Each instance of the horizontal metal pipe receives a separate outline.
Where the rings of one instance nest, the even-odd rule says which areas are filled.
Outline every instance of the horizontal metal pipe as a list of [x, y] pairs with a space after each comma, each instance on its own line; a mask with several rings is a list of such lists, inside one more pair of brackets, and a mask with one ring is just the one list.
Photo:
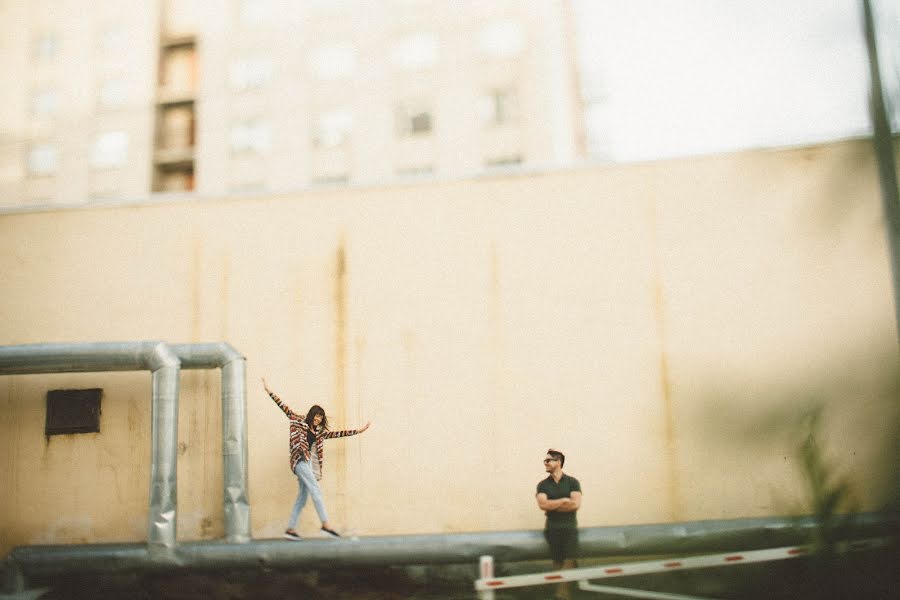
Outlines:
[[180, 363], [177, 357], [166, 349], [166, 345], [159, 341], [139, 341], [134, 342], [84, 343], [58, 343], [0, 346], [0, 375], [51, 373], [148, 370], [153, 371], [166, 367], [179, 367]]
[[223, 343], [168, 344], [181, 361], [182, 369], [205, 369], [220, 368], [236, 359], [242, 361], [246, 358], [229, 344]]
[[[240, 545], [217, 542], [192, 542], [179, 544], [169, 553], [154, 555], [145, 545], [131, 544], [17, 547], [7, 558], [28, 577], [43, 577], [70, 572], [114, 572], [189, 569], [275, 568], [303, 566], [314, 568], [361, 565], [476, 564], [480, 556], [487, 554], [505, 562], [548, 559], [548, 550], [541, 531], [509, 531], [500, 532], [373, 537], [296, 542], [284, 540], [254, 540]], [[580, 529], [581, 553], [583, 557], [666, 555], [706, 552], [748, 550], [808, 543], [818, 523], [813, 517], [798, 518], [768, 518], [588, 528]], [[873, 513], [854, 515], [846, 532], [848, 537], [865, 537], [890, 533], [898, 525], [896, 516]]]

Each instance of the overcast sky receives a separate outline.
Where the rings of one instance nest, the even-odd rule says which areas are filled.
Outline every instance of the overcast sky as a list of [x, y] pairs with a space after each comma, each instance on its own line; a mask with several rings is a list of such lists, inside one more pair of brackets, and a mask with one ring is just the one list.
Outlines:
[[[868, 99], [868, 61], [862, 33], [861, 0], [575, 0], [586, 87], [597, 102], [588, 112], [588, 127], [599, 155], [619, 162], [759, 147], [793, 145], [862, 135], [869, 130]], [[873, 0], [879, 15], [879, 51], [886, 82], [896, 91], [900, 60], [900, 0]]]

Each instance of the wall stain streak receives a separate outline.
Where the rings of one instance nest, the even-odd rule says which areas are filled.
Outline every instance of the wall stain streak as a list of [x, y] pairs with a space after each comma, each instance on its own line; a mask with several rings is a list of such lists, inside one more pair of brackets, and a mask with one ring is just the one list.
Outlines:
[[[340, 241], [335, 255], [334, 272], [334, 318], [335, 322], [334, 357], [335, 369], [333, 399], [336, 411], [333, 429], [351, 428], [347, 421], [347, 400], [346, 395], [347, 357], [347, 264], [344, 237]], [[335, 471], [338, 491], [338, 514], [346, 515], [346, 490], [347, 458], [346, 449], [341, 448], [329, 455], [336, 457]]]
[[670, 370], [667, 345], [667, 333], [665, 315], [665, 296], [660, 269], [660, 253], [658, 236], [659, 228], [655, 197], [649, 207], [651, 246], [651, 255], [654, 316], [659, 344], [659, 360], [660, 388], [663, 404], [666, 467], [668, 479], [667, 483], [669, 504], [669, 517], [671, 521], [679, 522], [682, 512], [679, 497], [680, 483], [678, 473], [676, 438], [671, 391]]
[[346, 257], [343, 240], [336, 251], [334, 282], [335, 356], [334, 400], [338, 407], [338, 417], [342, 422], [346, 415], [346, 388], [347, 334], [347, 286]]

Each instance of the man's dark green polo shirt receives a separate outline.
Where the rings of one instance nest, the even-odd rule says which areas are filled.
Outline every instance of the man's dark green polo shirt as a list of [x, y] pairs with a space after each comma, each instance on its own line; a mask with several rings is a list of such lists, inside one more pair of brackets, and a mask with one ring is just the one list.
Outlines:
[[[570, 497], [572, 492], [581, 492], [580, 484], [577, 479], [564, 473], [557, 483], [551, 475], [537, 484], [537, 494], [542, 493], [546, 494], [548, 499], [555, 500]], [[545, 527], [548, 529], [563, 528], [577, 528], [576, 512], [546, 511], [546, 523]]]

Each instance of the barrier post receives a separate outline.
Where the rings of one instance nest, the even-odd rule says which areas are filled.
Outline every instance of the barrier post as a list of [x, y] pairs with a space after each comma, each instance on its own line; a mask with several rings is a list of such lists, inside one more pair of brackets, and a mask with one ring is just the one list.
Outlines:
[[[492, 555], [482, 555], [480, 558], [480, 575], [481, 579], [492, 579], [494, 576], [494, 563]], [[495, 595], [494, 590], [490, 589], [478, 590], [478, 600], [495, 600]]]

